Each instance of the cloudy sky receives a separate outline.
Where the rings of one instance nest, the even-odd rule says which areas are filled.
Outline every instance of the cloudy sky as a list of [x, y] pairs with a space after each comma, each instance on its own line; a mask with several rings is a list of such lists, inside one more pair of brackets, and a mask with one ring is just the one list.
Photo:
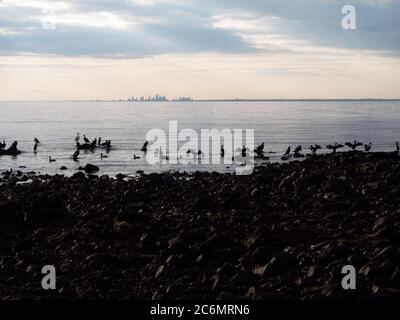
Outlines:
[[[157, 0], [0, 0], [0, 100], [116, 99], [160, 93], [172, 98], [181, 95], [204, 98], [400, 98], [400, 0]], [[356, 8], [357, 30], [345, 30], [341, 27], [342, 7], [349, 4]]]

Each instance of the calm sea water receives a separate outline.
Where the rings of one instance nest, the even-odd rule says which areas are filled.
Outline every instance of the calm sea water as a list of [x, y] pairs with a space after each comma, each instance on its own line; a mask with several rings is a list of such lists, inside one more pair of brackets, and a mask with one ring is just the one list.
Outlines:
[[[268, 154], [272, 161], [278, 161], [287, 146], [303, 145], [303, 149], [313, 143], [317, 143], [324, 147], [331, 143], [358, 140], [364, 143], [372, 142], [374, 151], [385, 151], [394, 150], [396, 140], [400, 140], [400, 102], [338, 102], [302, 101], [300, 102], [227, 102], [151, 103], [107, 102], [0, 102], [0, 140], [5, 139], [8, 145], [15, 140], [19, 141], [19, 148], [25, 152], [16, 157], [0, 156], [0, 169], [18, 169], [52, 174], [57, 173], [72, 174], [81, 165], [88, 163], [97, 164], [101, 169], [100, 173], [113, 175], [118, 173], [133, 174], [140, 170], [147, 172], [157, 172], [167, 170], [201, 170], [232, 171], [226, 165], [214, 166], [198, 165], [189, 167], [161, 165], [149, 165], [139, 150], [144, 142], [148, 130], [155, 128], [168, 130], [168, 120], [178, 120], [178, 129], [191, 128], [196, 130], [205, 129], [255, 129], [255, 144], [265, 142], [266, 150], [277, 153]], [[77, 132], [87, 135], [90, 140], [100, 136], [104, 139], [112, 139], [113, 148], [106, 159], [100, 159], [100, 150], [93, 152], [82, 152], [79, 163], [73, 162], [71, 156], [75, 150], [74, 139]], [[36, 135], [42, 143], [36, 155], [33, 152], [33, 139]], [[58, 170], [64, 164], [69, 170], [65, 172]], [[49, 163], [48, 158], [50, 154], [57, 162]], [[133, 160], [133, 153], [142, 157], [138, 160]]]

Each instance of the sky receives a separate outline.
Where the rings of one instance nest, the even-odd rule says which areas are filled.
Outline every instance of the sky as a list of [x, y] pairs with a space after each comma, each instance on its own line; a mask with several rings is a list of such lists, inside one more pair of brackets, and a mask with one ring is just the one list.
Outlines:
[[[169, 97], [188, 96], [198, 99], [246, 98], [250, 99], [365, 98], [400, 98], [400, 0], [161, 0], [0, 0], [0, 100], [56, 100], [125, 99], [131, 96], [146, 96], [158, 93]], [[342, 29], [342, 7], [351, 4], [356, 10], [356, 30]]]

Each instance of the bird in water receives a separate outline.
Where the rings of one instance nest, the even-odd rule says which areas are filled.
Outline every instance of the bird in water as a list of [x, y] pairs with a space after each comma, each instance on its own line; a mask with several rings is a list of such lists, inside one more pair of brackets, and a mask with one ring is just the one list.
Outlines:
[[108, 156], [103, 154], [103, 153], [100, 154], [101, 158], [101, 159], [106, 158], [108, 158]]
[[338, 149], [340, 149], [344, 147], [342, 144], [338, 144], [336, 141], [334, 145], [327, 145], [327, 147], [325, 148], [332, 150], [332, 153], [336, 153]]
[[310, 149], [313, 155], [314, 155], [318, 152], [317, 151], [321, 149], [321, 146], [316, 144], [312, 145], [310, 145], [309, 149]]
[[259, 154], [264, 152], [264, 145], [265, 147], [264, 141], [261, 145], [257, 146], [257, 148], [255, 150], [256, 153]]
[[291, 146], [289, 146], [286, 151], [285, 150], [284, 156], [289, 156], [291, 151]]
[[359, 142], [356, 140], [355, 139], [353, 143], [349, 142], [346, 142], [345, 145], [350, 148], [354, 151], [358, 148], [356, 147], [363, 146], [363, 143]]
[[364, 147], [365, 152], [369, 152], [370, 151], [372, 147], [372, 143], [370, 142], [369, 144], [365, 144]]
[[50, 156], [49, 157], [49, 162], [55, 162], [57, 161]]
[[34, 139], [35, 144], [40, 144], [40, 142], [36, 136]]
[[78, 159], [78, 157], [80, 153], [79, 149], [75, 151], [72, 157], [74, 161], [77, 161]]
[[290, 154], [291, 150], [291, 146], [289, 146], [282, 157], [281, 156], [281, 160], [285, 161], [289, 159]]
[[146, 139], [145, 143], [144, 143], [142, 148], [141, 151], [146, 152], [147, 152], [148, 141]]
[[296, 158], [303, 158], [304, 156], [304, 154], [301, 154], [302, 148], [302, 146], [300, 145], [296, 147], [294, 151], [293, 157]]

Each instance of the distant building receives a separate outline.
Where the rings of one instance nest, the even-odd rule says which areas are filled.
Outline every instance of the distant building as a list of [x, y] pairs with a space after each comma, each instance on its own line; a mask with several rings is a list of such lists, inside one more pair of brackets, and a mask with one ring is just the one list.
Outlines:
[[[145, 98], [144, 96], [139, 97], [135, 97], [133, 96], [127, 99], [127, 101], [131, 102], [142, 101], [142, 102], [145, 101], [158, 102], [171, 101], [164, 95], [157, 94], [153, 96], [149, 96]], [[178, 96], [180, 97], [172, 100], [173, 101], [193, 101], [193, 99], [194, 98]]]

